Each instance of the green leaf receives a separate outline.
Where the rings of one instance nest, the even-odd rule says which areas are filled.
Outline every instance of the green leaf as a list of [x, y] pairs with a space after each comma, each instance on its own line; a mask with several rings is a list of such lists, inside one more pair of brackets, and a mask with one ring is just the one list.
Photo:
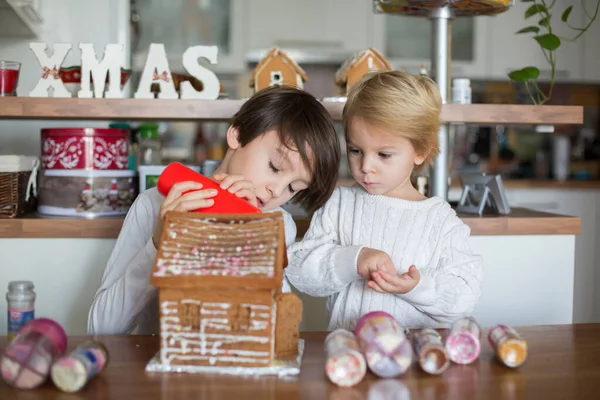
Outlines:
[[507, 75], [512, 81], [519, 82], [525, 82], [530, 80], [534, 80], [538, 78], [540, 74], [540, 70], [535, 67], [526, 67], [519, 70], [512, 71]]
[[569, 6], [563, 13], [561, 17], [561, 19], [563, 22], [567, 22], [568, 19], [571, 12], [573, 8], [573, 6]]
[[538, 23], [540, 26], [549, 27], [549, 26], [551, 15], [549, 15], [541, 19]]
[[528, 66], [530, 67], [526, 67], [521, 70], [528, 78], [528, 79], [533, 80], [537, 79], [540, 75], [540, 70], [536, 67]]
[[527, 79], [526, 75], [521, 71], [523, 70], [514, 70], [516, 71], [511, 71], [508, 75], [508, 76], [512, 81], [519, 82], [525, 82]]
[[540, 45], [543, 49], [550, 51], [556, 50], [560, 45], [561, 43], [560, 39], [555, 35], [553, 34], [543, 34], [545, 35], [535, 36], [534, 38]]
[[533, 4], [526, 10], [525, 15], [525, 19], [529, 18], [534, 15], [538, 13], [540, 13], [547, 12], [547, 8], [543, 5], [539, 4]]
[[539, 27], [535, 26], [530, 26], [525, 28], [524, 28], [516, 32], [516, 34], [528, 33], [531, 32], [535, 33], [539, 33], [540, 29]]

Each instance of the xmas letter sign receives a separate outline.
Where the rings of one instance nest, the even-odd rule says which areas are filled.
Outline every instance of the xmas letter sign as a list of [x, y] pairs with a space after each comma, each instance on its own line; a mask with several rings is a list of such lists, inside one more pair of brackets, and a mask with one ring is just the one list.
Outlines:
[[46, 43], [30, 43], [30, 47], [42, 68], [41, 77], [34, 89], [30, 92], [30, 96], [35, 97], [48, 97], [48, 91], [51, 87], [53, 91], [53, 97], [71, 97], [71, 95], [66, 89], [59, 74], [59, 70], [62, 63], [67, 54], [72, 47], [70, 43], [56, 43], [54, 46], [54, 52], [52, 56], [48, 57], [45, 51], [47, 47]]
[[[168, 63], [164, 45], [152, 43], [150, 47], [138, 87], [134, 94], [134, 98], [151, 99], [155, 97], [150, 90], [153, 83], [158, 84], [160, 88], [159, 99], [217, 99], [220, 91], [220, 84], [217, 76], [211, 71], [198, 63], [198, 58], [204, 58], [212, 64], [217, 64], [218, 46], [191, 46], [183, 53], [182, 60], [184, 69], [191, 75], [203, 83], [203, 91], [196, 91], [190, 82], [181, 82], [179, 95], [176, 91]], [[123, 46], [119, 44], [109, 44], [105, 47], [103, 59], [98, 61], [93, 44], [89, 43], [80, 43], [79, 47], [81, 51], [81, 88], [77, 95], [81, 98], [122, 98], [123, 94], [120, 87], [120, 62]], [[47, 43], [29, 43], [31, 48], [41, 67], [41, 77], [34, 89], [30, 93], [30, 97], [71, 97], [71, 93], [65, 88], [59, 73], [62, 64], [67, 54], [73, 46], [69, 43], [55, 43], [52, 57], [46, 54]], [[105, 91], [107, 81], [109, 88]], [[93, 79], [93, 90], [90, 86]]]
[[119, 44], [108, 44], [105, 49], [103, 61], [99, 63], [92, 43], [80, 43], [79, 47], [81, 51], [81, 88], [78, 93], [78, 97], [83, 98], [89, 98], [93, 97], [90, 88], [90, 74], [92, 75], [94, 83], [94, 97], [100, 98], [103, 97], [107, 73], [109, 76], [109, 89], [106, 93], [106, 98], [121, 98], [122, 94], [120, 87], [120, 59], [123, 46]]

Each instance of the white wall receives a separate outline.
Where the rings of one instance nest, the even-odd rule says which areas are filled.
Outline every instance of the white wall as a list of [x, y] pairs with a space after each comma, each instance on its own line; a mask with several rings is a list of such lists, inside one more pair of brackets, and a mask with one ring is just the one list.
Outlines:
[[[111, 43], [119, 43], [124, 31], [118, 28], [118, 23], [123, 7], [129, 0], [54, 0], [43, 2], [41, 11], [44, 22], [39, 39], [0, 38], [0, 59], [22, 62], [17, 94], [26, 97], [35, 86], [41, 73], [39, 64], [29, 46], [29, 42], [42, 41], [48, 44], [48, 52], [52, 51], [52, 44], [59, 42], [71, 43], [73, 47], [63, 63], [63, 67], [80, 65], [80, 51], [78, 46], [80, 42], [93, 43], [99, 57], [102, 53], [105, 45]], [[15, 154], [40, 155], [40, 129], [47, 127], [70, 126], [106, 126], [106, 122], [64, 121], [18, 121], [0, 120], [0, 154]]]
[[36, 317], [49, 317], [59, 322], [70, 335], [87, 334], [87, 315], [95, 293], [100, 284], [107, 260], [116, 240], [112, 239], [0, 239], [0, 318], [0, 334], [6, 333], [7, 325], [7, 305], [5, 296], [8, 284], [11, 280], [30, 280], [34, 283], [37, 296], [35, 307]]

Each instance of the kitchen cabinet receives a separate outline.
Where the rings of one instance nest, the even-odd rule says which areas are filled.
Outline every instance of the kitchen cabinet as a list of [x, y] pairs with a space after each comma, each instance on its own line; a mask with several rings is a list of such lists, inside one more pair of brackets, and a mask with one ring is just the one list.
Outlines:
[[244, 60], [245, 48], [246, 10], [249, 5], [247, 1], [241, 0], [213, 0], [181, 1], [145, 0], [135, 2], [135, 8], [139, 17], [139, 34], [134, 35], [133, 56], [133, 67], [137, 70], [143, 69], [150, 43], [163, 43], [172, 72], [184, 72], [182, 65], [182, 55], [188, 47], [196, 45], [215, 45], [219, 48], [218, 63], [209, 67], [216, 72], [228, 72], [233, 73], [242, 71], [245, 67]]
[[[388, 59], [394, 68], [413, 73], [418, 73], [422, 64], [430, 71], [431, 61], [431, 40], [432, 22], [427, 18], [382, 14], [373, 14], [371, 17], [373, 21], [371, 25], [373, 30], [374, 44]], [[452, 54], [451, 77], [485, 78], [489, 67], [488, 63], [491, 49], [491, 38], [487, 26], [491, 17], [487, 16], [480, 16], [476, 17], [462, 17], [452, 20]]]
[[[583, 44], [583, 82], [600, 83], [600, 77], [600, 14], [587, 31], [579, 40], [581, 40]], [[586, 5], [590, 4], [587, 9], [592, 11], [591, 6], [592, 0], [585, 0]]]
[[[506, 193], [510, 206], [531, 209], [550, 213], [576, 216], [581, 219], [581, 230], [575, 241], [575, 264], [573, 314], [574, 322], [600, 322], [600, 290], [595, 288], [600, 288], [600, 271], [596, 272], [597, 268], [600, 264], [600, 189], [583, 189], [579, 190], [567, 189], [523, 189], [507, 188]], [[461, 189], [454, 187], [450, 190], [449, 200], [456, 200], [460, 198]], [[535, 258], [537, 254], [529, 254], [530, 257]]]
[[[595, 217], [596, 215], [595, 224], [597, 230], [595, 238], [596, 245], [595, 246], [595, 258], [594, 267], [597, 268], [600, 264], [600, 192], [596, 192], [595, 197], [596, 210]], [[600, 321], [600, 290], [596, 290], [594, 302], [594, 310], [593, 321]], [[600, 271], [595, 272], [595, 287], [600, 289]]]
[[41, 11], [41, 0], [0, 0], [0, 37], [38, 38], [43, 22]]
[[534, 189], [508, 189], [507, 194], [511, 207], [522, 207], [551, 213], [578, 216], [581, 220], [581, 233], [576, 237], [575, 246], [574, 309], [574, 322], [589, 322], [597, 319], [594, 314], [600, 312], [600, 294], [596, 293], [596, 281], [600, 281], [600, 272], [596, 273], [596, 267], [600, 262], [597, 254], [598, 242], [597, 236], [600, 231], [600, 226], [596, 223], [600, 213], [600, 190]]
[[[72, 47], [65, 57], [62, 66], [65, 67], [81, 65], [81, 54], [78, 43], [93, 43], [98, 58], [102, 56], [106, 45], [112, 43], [120, 43], [125, 45], [123, 53], [123, 62], [125, 67], [130, 67], [128, 46], [129, 18], [128, 12], [130, 0], [107, 0], [100, 2], [94, 2], [66, 0], [31, 2], [34, 11], [38, 12], [42, 21], [37, 27], [39, 32], [37, 37], [5, 37], [0, 33], [0, 59], [21, 62], [21, 71], [18, 84], [18, 96], [27, 96], [37, 83], [40, 76], [40, 66], [29, 47], [29, 43], [33, 41], [40, 41], [48, 44], [48, 54], [52, 53], [54, 43], [70, 43]], [[8, 152], [13, 143], [22, 141], [24, 131], [31, 130], [25, 127], [33, 122], [29, 121], [25, 123], [5, 123], [11, 126], [3, 125], [3, 131], [9, 131], [14, 132], [15, 138], [9, 141], [8, 149], [2, 147], [3, 152]], [[0, 32], [5, 30], [4, 18], [14, 12], [7, 9], [8, 0], [0, 0]], [[27, 0], [18, 4], [30, 4]], [[27, 148], [28, 144], [23, 144], [23, 148]], [[12, 19], [16, 18], [13, 14]]]
[[273, 47], [297, 51], [293, 57], [299, 63], [310, 62], [301, 53], [311, 56], [320, 54], [328, 55], [330, 59], [324, 62], [341, 62], [354, 52], [365, 49], [372, 45], [372, 40], [369, 27], [372, 10], [371, 2], [362, 0], [306, 0], [302, 1], [292, 0], [248, 0], [247, 21], [248, 19], [247, 44], [249, 52], [254, 53], [266, 50]]
[[[508, 80], [507, 74], [511, 71], [528, 66], [536, 66], [541, 70], [540, 80], [547, 80], [550, 76], [550, 67], [532, 33], [515, 34], [521, 29], [531, 25], [537, 25], [540, 18], [537, 14], [526, 20], [524, 16], [525, 12], [533, 3], [518, 1], [509, 10], [490, 19], [488, 28], [493, 40], [490, 62], [490, 78]], [[583, 42], [581, 39], [574, 42], [562, 40], [561, 45], [556, 52], [556, 71], [555, 78], [557, 82], [580, 81], [583, 75]], [[561, 13], [570, 5], [574, 5], [573, 10], [569, 18], [570, 25], [581, 26], [584, 20], [584, 13], [579, 0], [563, 0], [556, 3], [553, 9], [552, 25], [556, 35], [560, 37], [574, 37], [574, 31], [568, 28], [561, 20]]]

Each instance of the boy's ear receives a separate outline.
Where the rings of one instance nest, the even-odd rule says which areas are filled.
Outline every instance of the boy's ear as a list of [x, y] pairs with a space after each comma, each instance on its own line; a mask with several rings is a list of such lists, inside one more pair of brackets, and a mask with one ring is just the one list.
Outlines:
[[238, 129], [232, 126], [229, 126], [226, 136], [227, 142], [229, 148], [234, 150], [240, 147], [239, 137], [239, 133]]

